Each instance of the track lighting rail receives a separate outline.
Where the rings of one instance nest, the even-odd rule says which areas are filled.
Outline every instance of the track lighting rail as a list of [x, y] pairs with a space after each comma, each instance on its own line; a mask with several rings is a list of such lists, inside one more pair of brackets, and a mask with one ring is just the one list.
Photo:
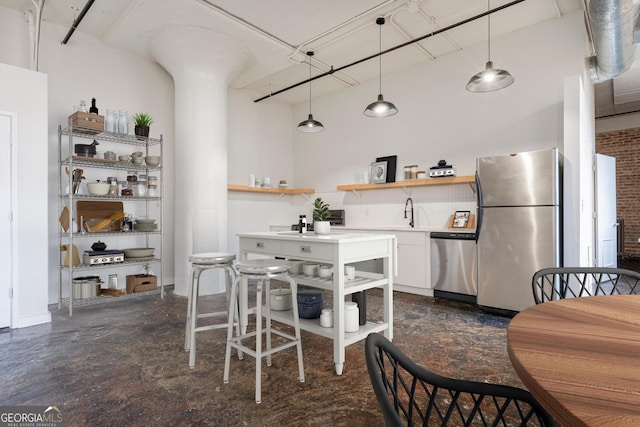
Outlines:
[[351, 67], [404, 47], [445, 32], [474, 21], [496, 12], [506, 9], [526, 1], [527, 0], [515, 0], [503, 5], [455, 23], [451, 25], [410, 40], [395, 46], [342, 66], [335, 68], [331, 66], [330, 70], [284, 88], [271, 93], [255, 100], [256, 103], [285, 92], [297, 87]]

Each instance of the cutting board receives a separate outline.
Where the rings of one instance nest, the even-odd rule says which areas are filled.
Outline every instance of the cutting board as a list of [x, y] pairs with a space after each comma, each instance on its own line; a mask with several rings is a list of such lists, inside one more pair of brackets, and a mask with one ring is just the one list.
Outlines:
[[[85, 221], [92, 219], [106, 219], [118, 214], [124, 216], [123, 202], [111, 201], [78, 201], [76, 206], [77, 222], [80, 223], [80, 218], [83, 217]], [[121, 231], [121, 225], [119, 221], [113, 223], [108, 231], [112, 231], [116, 232]]]
[[69, 228], [70, 224], [69, 219], [70, 221], [70, 216], [68, 208], [65, 206], [62, 211], [59, 217], [59, 221], [65, 233], [66, 232], [67, 232]]

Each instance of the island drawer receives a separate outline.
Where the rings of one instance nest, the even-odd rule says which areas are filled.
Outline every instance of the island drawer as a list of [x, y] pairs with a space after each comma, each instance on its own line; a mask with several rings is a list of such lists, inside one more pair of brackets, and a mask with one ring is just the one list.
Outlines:
[[269, 239], [249, 238], [239, 240], [243, 243], [240, 248], [241, 251], [245, 251], [251, 253], [258, 253], [279, 254], [280, 250], [281, 242], [276, 240]]
[[331, 244], [312, 242], [282, 241], [282, 255], [297, 258], [309, 258], [317, 260], [325, 260], [329, 262], [333, 262], [333, 245]]

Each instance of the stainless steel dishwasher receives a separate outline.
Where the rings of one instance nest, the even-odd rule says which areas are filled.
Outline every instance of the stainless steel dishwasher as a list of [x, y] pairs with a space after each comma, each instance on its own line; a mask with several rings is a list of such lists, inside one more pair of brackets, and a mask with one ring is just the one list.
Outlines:
[[434, 290], [434, 296], [475, 304], [477, 295], [477, 267], [476, 234], [460, 232], [434, 232], [430, 233], [431, 245], [431, 283]]

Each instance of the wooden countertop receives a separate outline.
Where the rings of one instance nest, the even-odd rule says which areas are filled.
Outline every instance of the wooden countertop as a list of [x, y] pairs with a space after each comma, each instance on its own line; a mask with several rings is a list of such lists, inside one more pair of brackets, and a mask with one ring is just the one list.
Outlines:
[[513, 366], [527, 388], [554, 417], [562, 426], [640, 426], [640, 294], [575, 298], [548, 302], [528, 308], [513, 318], [508, 328], [508, 353]]

